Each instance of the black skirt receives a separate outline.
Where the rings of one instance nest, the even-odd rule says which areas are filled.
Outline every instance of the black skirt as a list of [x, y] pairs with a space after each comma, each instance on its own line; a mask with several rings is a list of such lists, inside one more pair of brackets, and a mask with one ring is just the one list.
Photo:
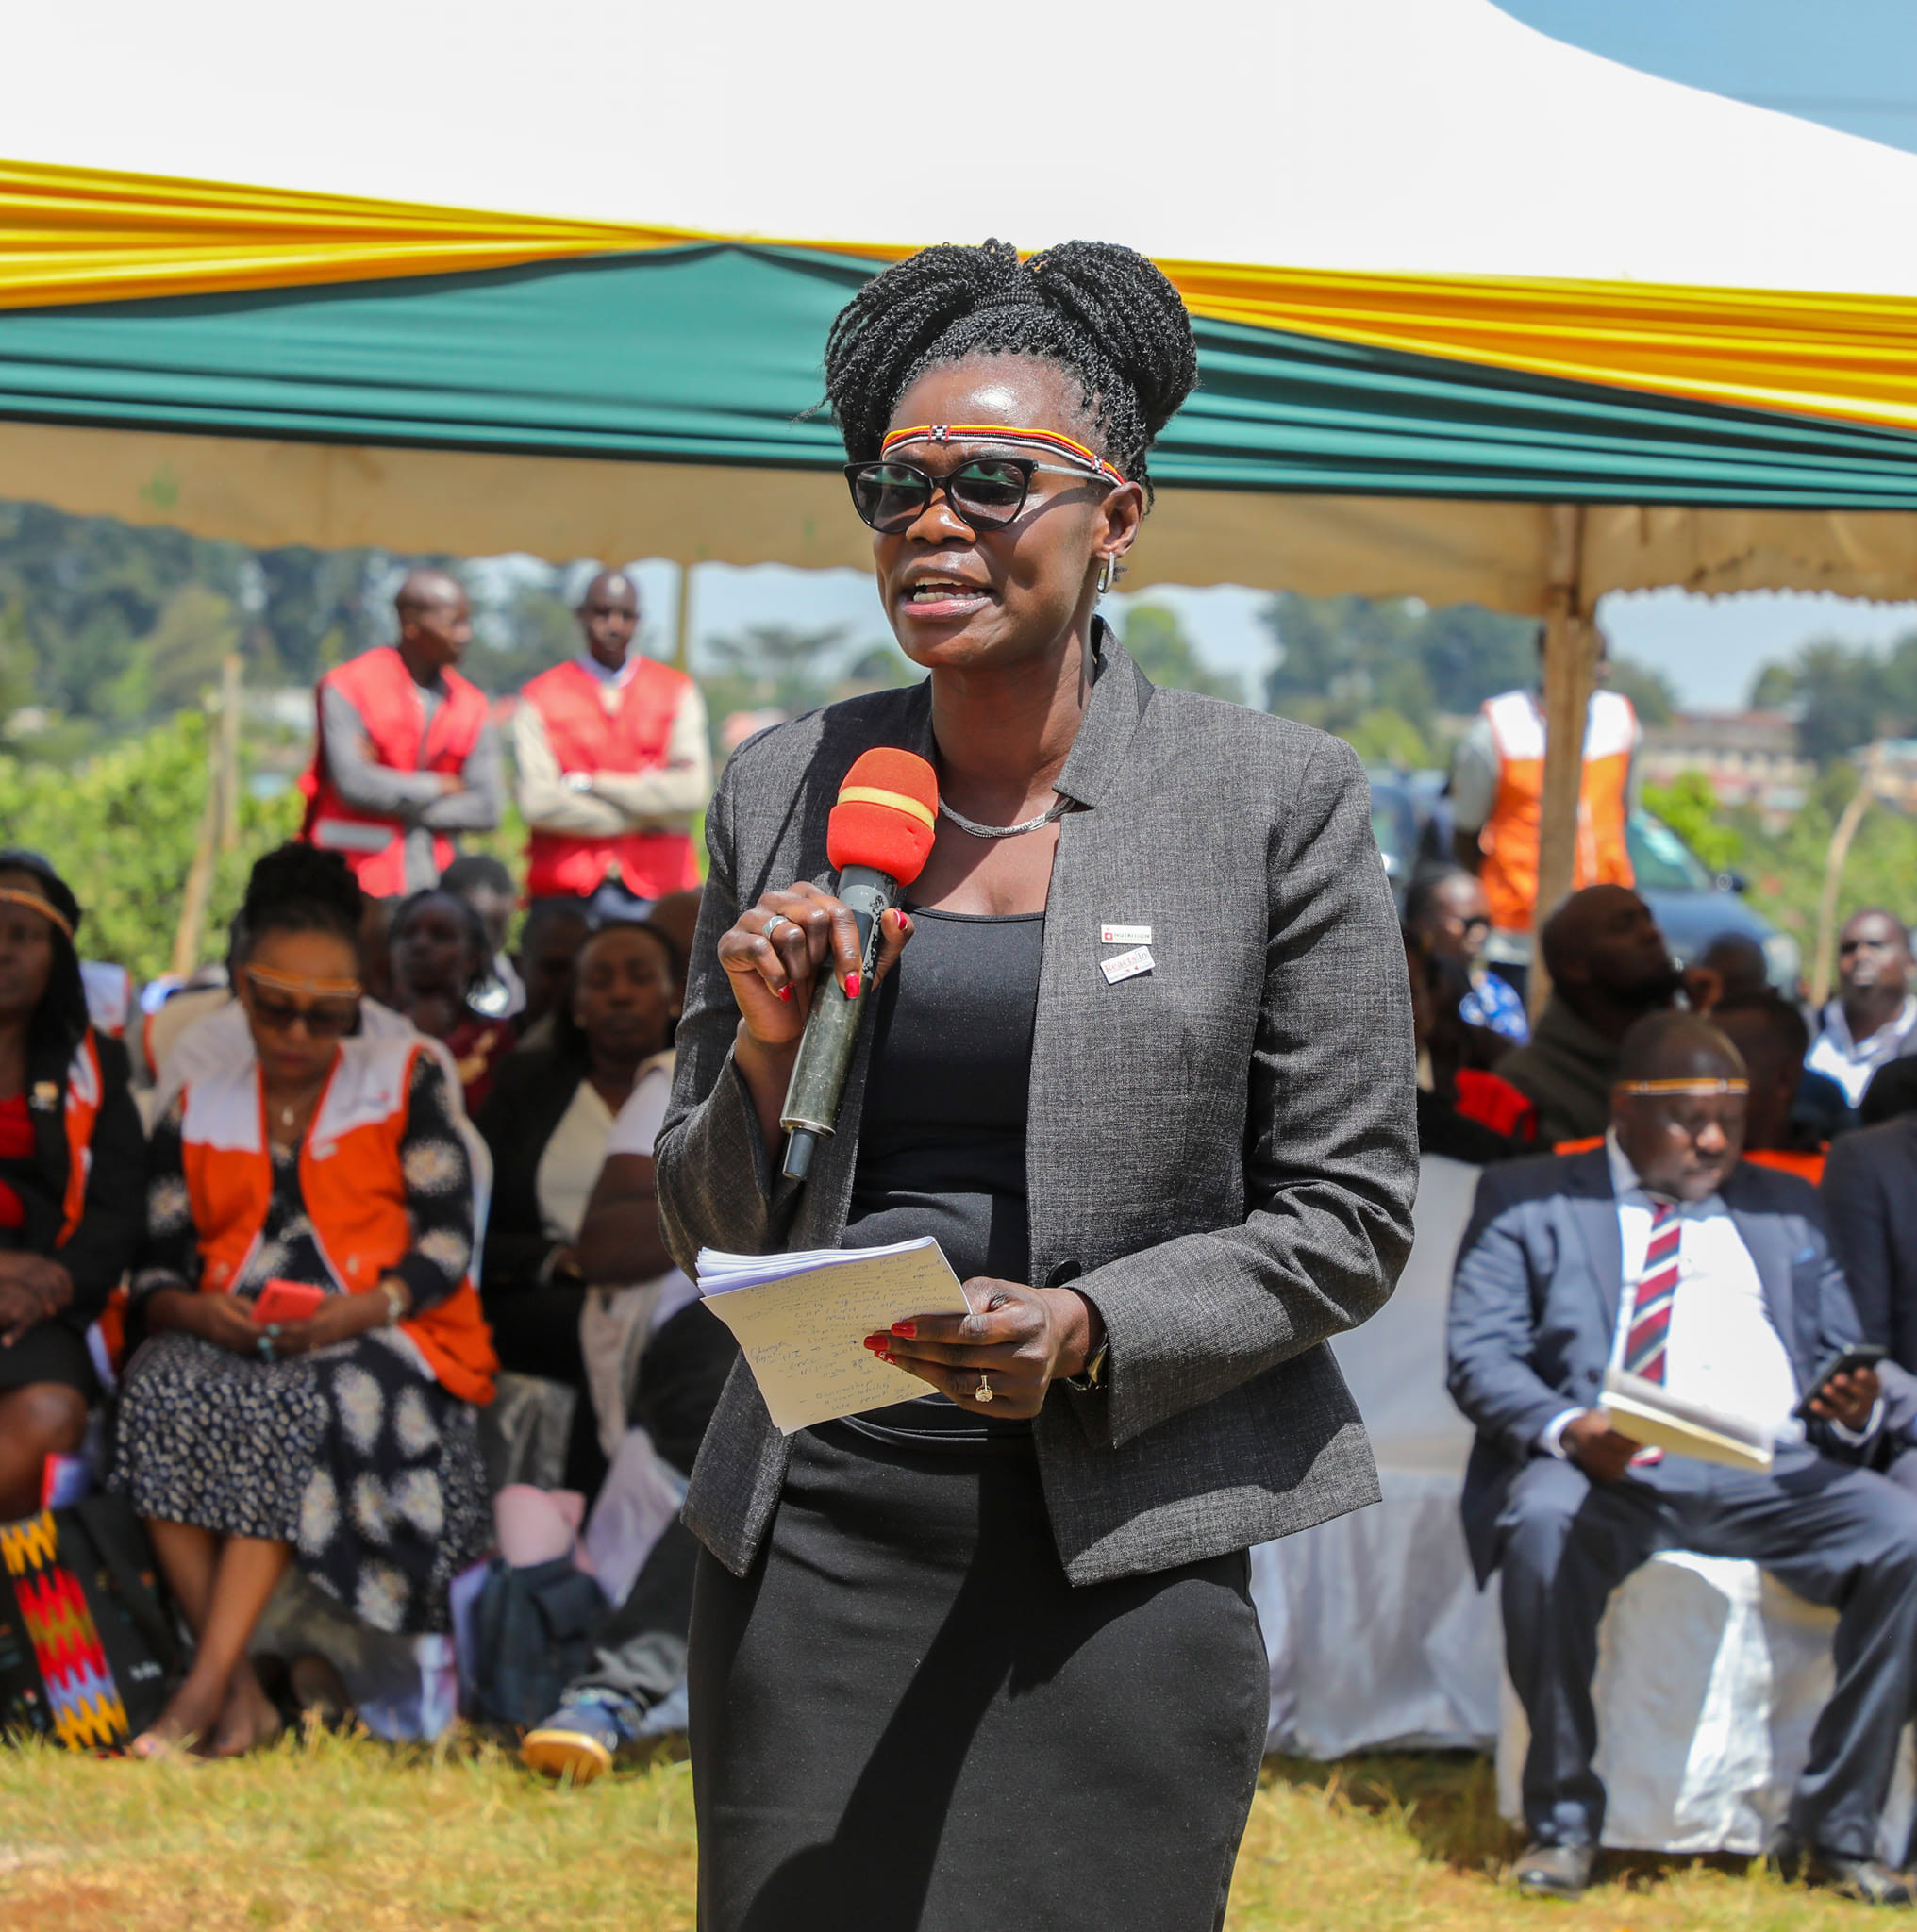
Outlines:
[[799, 1433], [768, 1547], [743, 1581], [702, 1552], [691, 1640], [691, 1731], [698, 1823], [700, 1932], [997, 1932], [1098, 1926], [1101, 1932], [1216, 1932], [1256, 1783], [1269, 1715], [1269, 1670], [1242, 1552], [1078, 1590], [1068, 1585], [1048, 1526], [1032, 1443], [1016, 1438], [923, 1452], [835, 1424]]

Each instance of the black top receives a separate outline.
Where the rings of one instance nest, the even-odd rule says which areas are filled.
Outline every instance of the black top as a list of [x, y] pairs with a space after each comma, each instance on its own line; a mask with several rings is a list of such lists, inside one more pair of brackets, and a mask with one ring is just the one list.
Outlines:
[[498, 1061], [491, 1089], [474, 1122], [493, 1157], [493, 1181], [479, 1287], [483, 1298], [536, 1291], [545, 1285], [544, 1267], [558, 1243], [548, 1239], [537, 1193], [538, 1170], [547, 1146], [590, 1070], [585, 1054], [556, 1046], [535, 1047], [523, 1044]]
[[[850, 1208], [842, 1246], [878, 1246], [933, 1234], [961, 1281], [975, 1274], [1025, 1282], [1029, 1269], [1025, 1157], [1030, 1066], [1045, 915], [966, 915], [913, 907], [914, 939], [879, 991]], [[1030, 1435], [1030, 1422], [995, 1423], [932, 1394], [858, 1418], [858, 1425], [892, 1435]]]
[[0, 1231], [0, 1248], [58, 1257], [73, 1278], [74, 1299], [56, 1320], [81, 1337], [102, 1310], [135, 1255], [142, 1230], [142, 1181], [145, 1160], [145, 1142], [138, 1109], [131, 1093], [127, 1055], [120, 1041], [94, 1033], [103, 1090], [90, 1144], [90, 1165], [79, 1223], [63, 1247], [58, 1241], [72, 1161], [65, 1121], [66, 1088], [72, 1063], [71, 1050], [57, 1041], [38, 1041], [29, 1051], [26, 1093], [35, 1134], [35, 1154], [27, 1159], [0, 1161], [0, 1175], [19, 1196], [26, 1214], [23, 1228]]

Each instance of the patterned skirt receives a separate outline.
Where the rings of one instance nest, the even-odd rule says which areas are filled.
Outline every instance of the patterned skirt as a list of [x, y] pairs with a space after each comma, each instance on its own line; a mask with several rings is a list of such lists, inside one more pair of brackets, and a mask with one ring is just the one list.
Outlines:
[[382, 1632], [421, 1633], [448, 1627], [447, 1585], [491, 1542], [491, 1521], [475, 1410], [430, 1379], [405, 1336], [381, 1329], [312, 1355], [269, 1364], [175, 1331], [149, 1340], [129, 1364], [118, 1421], [110, 1486], [128, 1495], [138, 1515], [292, 1544], [299, 1568], [364, 1624]]

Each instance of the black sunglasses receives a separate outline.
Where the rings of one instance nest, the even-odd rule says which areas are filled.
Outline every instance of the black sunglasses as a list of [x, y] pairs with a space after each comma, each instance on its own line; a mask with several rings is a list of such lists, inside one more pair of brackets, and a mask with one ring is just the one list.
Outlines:
[[1087, 484], [1106, 481], [1075, 468], [1041, 462], [1028, 458], [993, 456], [971, 458], [941, 476], [913, 464], [893, 459], [847, 463], [844, 469], [856, 510], [864, 523], [881, 534], [897, 535], [911, 527], [942, 490], [955, 515], [974, 529], [1000, 530], [1015, 521], [1025, 506], [1033, 475], [1041, 472], [1072, 476]]

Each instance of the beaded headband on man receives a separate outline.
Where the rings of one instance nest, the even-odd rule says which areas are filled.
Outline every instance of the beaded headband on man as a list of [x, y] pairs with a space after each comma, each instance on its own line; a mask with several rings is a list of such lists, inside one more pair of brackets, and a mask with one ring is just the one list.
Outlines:
[[22, 906], [41, 914], [58, 929], [70, 942], [74, 937], [74, 925], [47, 898], [21, 889], [0, 887], [0, 901]]
[[881, 459], [907, 444], [921, 442], [990, 441], [1042, 450], [1120, 486], [1126, 480], [1119, 469], [1081, 443], [1055, 432], [993, 425], [928, 425], [898, 429], [886, 434], [881, 446]]
[[1748, 1080], [1725, 1078], [1673, 1077], [1661, 1079], [1617, 1082], [1617, 1091], [1635, 1096], [1656, 1096], [1683, 1095], [1708, 1097], [1746, 1094], [1749, 1090]]

